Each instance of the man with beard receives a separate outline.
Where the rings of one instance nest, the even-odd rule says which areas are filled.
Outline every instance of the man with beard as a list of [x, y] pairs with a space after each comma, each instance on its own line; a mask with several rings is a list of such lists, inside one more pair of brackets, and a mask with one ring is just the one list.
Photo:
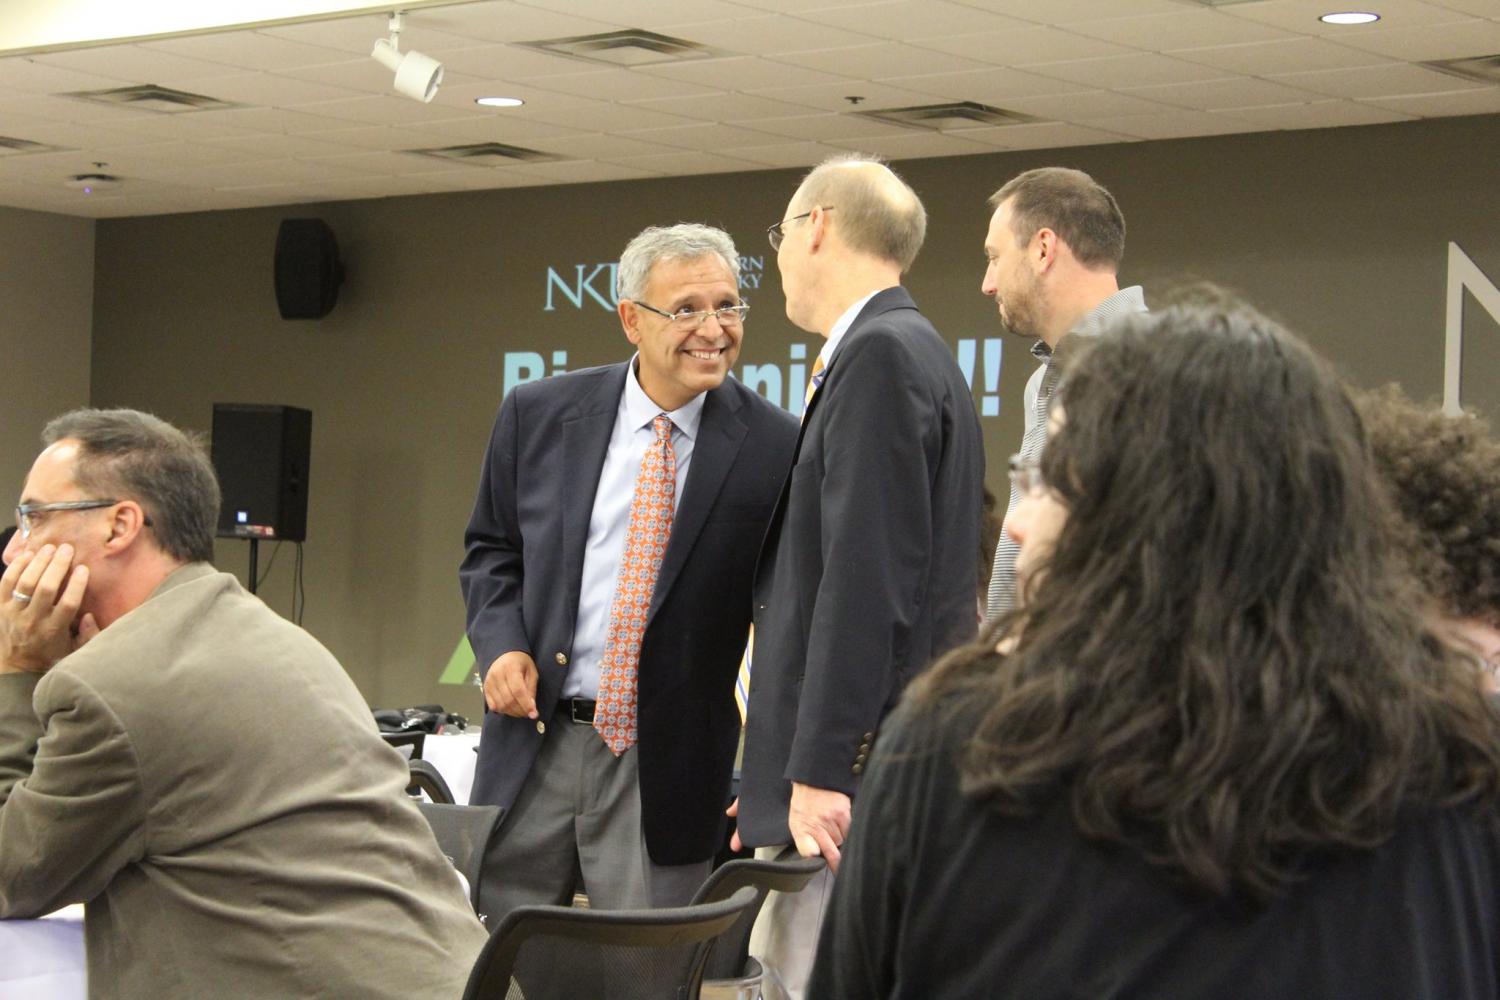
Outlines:
[[[1029, 379], [1024, 392], [1025, 429], [1019, 459], [1033, 462], [1040, 454], [1046, 438], [1047, 409], [1058, 381], [1057, 354], [1066, 336], [1093, 334], [1118, 317], [1147, 311], [1141, 286], [1118, 288], [1117, 273], [1124, 252], [1125, 221], [1113, 196], [1085, 172], [1060, 166], [1029, 170], [1011, 179], [988, 199], [994, 210], [985, 242], [987, 265], [980, 290], [997, 301], [1002, 324], [1017, 335], [1035, 340], [1031, 352], [1043, 363]], [[1002, 530], [990, 579], [986, 618], [993, 621], [1015, 605], [1014, 565], [1019, 546]], [[1007, 509], [1007, 519], [1021, 498], [1012, 488]]]

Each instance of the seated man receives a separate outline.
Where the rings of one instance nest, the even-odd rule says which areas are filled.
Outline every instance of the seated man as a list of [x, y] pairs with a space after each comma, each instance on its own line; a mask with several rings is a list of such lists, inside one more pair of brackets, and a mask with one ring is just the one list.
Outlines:
[[220, 496], [213, 472], [199, 445], [160, 419], [130, 410], [79, 410], [53, 420], [26, 481], [0, 587], [0, 917], [35, 917], [68, 903], [83, 902], [91, 997], [314, 996], [406, 997], [415, 983], [432, 996], [459, 996], [485, 935], [428, 826], [404, 792], [408, 772], [399, 754], [380, 741], [367, 707], [343, 669], [322, 646], [209, 565]]

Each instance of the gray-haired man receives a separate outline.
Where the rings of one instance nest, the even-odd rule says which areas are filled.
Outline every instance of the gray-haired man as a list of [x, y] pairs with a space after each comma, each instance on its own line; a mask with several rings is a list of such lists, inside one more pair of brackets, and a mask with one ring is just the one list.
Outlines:
[[681, 906], [702, 881], [722, 838], [740, 719], [732, 691], [749, 624], [750, 592], [758, 547], [795, 444], [797, 421], [726, 375], [739, 354], [745, 310], [737, 292], [738, 255], [728, 235], [710, 227], [686, 224], [642, 231], [627, 247], [619, 264], [619, 318], [635, 359], [517, 386], [504, 400], [487, 450], [460, 575], [468, 610], [468, 635], [484, 674], [486, 713], [472, 800], [511, 808], [487, 863], [485, 912], [497, 916], [524, 902], [565, 902], [581, 887], [597, 907]]

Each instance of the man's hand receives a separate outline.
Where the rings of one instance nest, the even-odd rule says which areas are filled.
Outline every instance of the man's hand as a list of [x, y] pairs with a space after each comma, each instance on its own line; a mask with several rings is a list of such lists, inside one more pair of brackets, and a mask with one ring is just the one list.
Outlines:
[[491, 711], [512, 716], [535, 719], [539, 717], [535, 702], [538, 674], [533, 658], [524, 651], [511, 651], [501, 655], [491, 664], [486, 674], [483, 688], [486, 704]]
[[22, 551], [0, 577], [0, 672], [46, 673], [53, 665], [93, 637], [99, 631], [91, 613], [78, 617], [90, 573], [85, 565], [72, 566], [74, 547], [65, 543], [57, 548], [47, 545], [35, 553]]
[[788, 821], [793, 841], [800, 855], [806, 857], [822, 855], [831, 871], [836, 873], [840, 858], [840, 848], [847, 835], [851, 818], [851, 798], [843, 793], [793, 782]]

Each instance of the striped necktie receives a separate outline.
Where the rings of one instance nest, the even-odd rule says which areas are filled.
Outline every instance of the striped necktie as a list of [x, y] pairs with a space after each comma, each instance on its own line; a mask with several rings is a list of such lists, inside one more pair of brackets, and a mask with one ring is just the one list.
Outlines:
[[673, 518], [676, 477], [675, 453], [671, 439], [672, 422], [665, 414], [659, 414], [652, 423], [656, 436], [643, 456], [631, 503], [625, 543], [609, 617], [605, 647], [601, 660], [594, 726], [616, 757], [622, 754], [637, 742], [637, 670], [642, 639], [655, 582], [668, 542]]

